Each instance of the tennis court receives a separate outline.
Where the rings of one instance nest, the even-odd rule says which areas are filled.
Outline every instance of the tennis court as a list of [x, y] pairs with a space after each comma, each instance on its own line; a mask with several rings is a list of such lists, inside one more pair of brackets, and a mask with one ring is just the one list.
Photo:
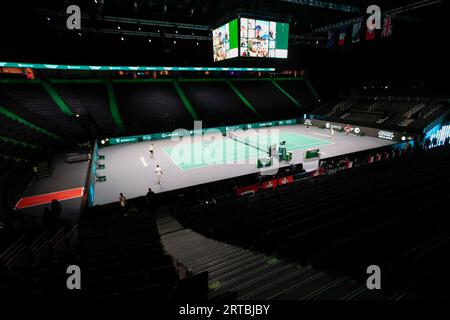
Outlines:
[[184, 142], [174, 146], [168, 146], [162, 148], [166, 155], [182, 170], [187, 170], [206, 167], [206, 166], [222, 164], [242, 164], [255, 163], [258, 158], [266, 157], [270, 146], [274, 144], [279, 146], [281, 141], [286, 141], [287, 152], [292, 151], [303, 150], [322, 146], [332, 144], [333, 142], [315, 137], [289, 132], [272, 132], [269, 134], [261, 134], [252, 132], [247, 134], [237, 136], [237, 140], [227, 137], [214, 137], [209, 140], [206, 136], [198, 142], [193, 137], [192, 142]]

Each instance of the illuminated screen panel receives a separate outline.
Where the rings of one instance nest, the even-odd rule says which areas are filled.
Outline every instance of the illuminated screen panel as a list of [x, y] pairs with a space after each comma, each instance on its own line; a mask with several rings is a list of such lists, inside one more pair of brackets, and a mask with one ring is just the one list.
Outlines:
[[287, 58], [288, 52], [289, 24], [287, 23], [269, 21], [247, 18], [240, 18], [240, 56], [243, 57], [278, 58]]
[[238, 19], [235, 19], [214, 30], [213, 31], [213, 46], [214, 62], [220, 61], [236, 57], [239, 55], [238, 50]]

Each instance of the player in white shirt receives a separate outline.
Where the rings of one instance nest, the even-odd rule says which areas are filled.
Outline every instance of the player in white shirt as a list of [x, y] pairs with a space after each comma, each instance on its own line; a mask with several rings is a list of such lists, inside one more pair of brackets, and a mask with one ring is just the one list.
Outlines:
[[333, 139], [334, 134], [334, 130], [332, 126], [331, 129], [331, 134], [330, 139]]
[[154, 158], [154, 148], [153, 144], [150, 144], [149, 149], [150, 154], [150, 158]]
[[156, 175], [156, 184], [160, 185], [161, 183], [161, 177], [163, 173], [161, 168], [157, 165], [154, 171]]

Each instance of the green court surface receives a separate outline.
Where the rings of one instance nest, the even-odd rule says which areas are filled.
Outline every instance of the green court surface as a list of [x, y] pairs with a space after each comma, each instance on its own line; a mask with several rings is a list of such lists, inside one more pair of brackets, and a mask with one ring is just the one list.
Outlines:
[[224, 138], [220, 137], [211, 141], [211, 137], [205, 136], [198, 136], [190, 140], [181, 142], [175, 146], [164, 147], [163, 150], [174, 163], [182, 170], [186, 170], [204, 167], [217, 164], [241, 164], [256, 163], [256, 159], [267, 156], [267, 151], [270, 145], [275, 144], [279, 147], [280, 141], [286, 141], [286, 147], [287, 151], [303, 150], [322, 146], [332, 144], [332, 142], [314, 137], [290, 132], [284, 132], [274, 135], [256, 134], [247, 136], [248, 144], [228, 138]]

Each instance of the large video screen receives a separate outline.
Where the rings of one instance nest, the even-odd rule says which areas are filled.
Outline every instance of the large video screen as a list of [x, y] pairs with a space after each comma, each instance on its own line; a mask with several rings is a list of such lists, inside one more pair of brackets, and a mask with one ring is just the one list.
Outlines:
[[214, 30], [213, 31], [213, 44], [214, 62], [220, 61], [236, 57], [239, 55], [238, 50], [238, 19], [235, 19]]
[[288, 52], [289, 24], [287, 23], [269, 21], [247, 18], [240, 18], [240, 56], [245, 57], [281, 58], [287, 58]]

